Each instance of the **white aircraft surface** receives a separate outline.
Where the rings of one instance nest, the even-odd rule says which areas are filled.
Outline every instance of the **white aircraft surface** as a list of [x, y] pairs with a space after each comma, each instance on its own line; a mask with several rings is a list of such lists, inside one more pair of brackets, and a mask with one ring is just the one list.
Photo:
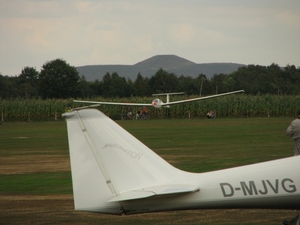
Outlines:
[[200, 173], [185, 172], [172, 166], [103, 113], [95, 109], [83, 109], [64, 113], [67, 123], [73, 189], [75, 210], [98, 212], [112, 214], [131, 214], [162, 211], [191, 209], [252, 208], [285, 209], [300, 209], [300, 156], [295, 156], [266, 162], [210, 172]]
[[183, 92], [173, 93], [153, 94], [153, 96], [158, 95], [166, 95], [166, 103], [159, 99], [158, 98], [153, 100], [151, 104], [149, 103], [130, 103], [110, 102], [104, 102], [92, 101], [74, 100], [74, 102], [83, 103], [95, 104], [112, 105], [134, 106], [152, 106], [156, 108], [167, 107], [168, 107], [171, 105], [177, 104], [184, 103], [201, 100], [218, 97], [228, 95], [245, 92], [243, 91], [245, 90], [237, 90], [239, 91], [227, 92], [225, 93], [208, 96], [190, 99], [183, 100], [171, 102], [169, 100], [169, 96], [171, 95], [180, 94], [184, 94]]

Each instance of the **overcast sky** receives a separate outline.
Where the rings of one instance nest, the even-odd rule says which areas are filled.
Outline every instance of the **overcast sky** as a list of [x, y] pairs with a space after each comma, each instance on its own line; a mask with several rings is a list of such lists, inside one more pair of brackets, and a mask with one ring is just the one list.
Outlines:
[[269, 65], [275, 63], [281, 66], [291, 65], [300, 66], [300, 0], [163, 0], [154, 0], [148, 1], [136, 0], [5, 0], [0, 0], [0, 75], [19, 75], [24, 67], [34, 67], [39, 71], [46, 62], [59, 58], [64, 60], [72, 66], [108, 64], [122, 64], [131, 65], [156, 55], [173, 54], [197, 63], [228, 62], [247, 64]]

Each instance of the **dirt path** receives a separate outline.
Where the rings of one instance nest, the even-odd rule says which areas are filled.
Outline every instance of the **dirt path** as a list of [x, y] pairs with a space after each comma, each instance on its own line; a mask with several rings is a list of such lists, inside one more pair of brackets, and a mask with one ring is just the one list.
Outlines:
[[55, 172], [70, 171], [70, 162], [68, 157], [60, 155], [15, 155], [11, 156], [6, 156], [0, 157], [0, 174], [22, 174], [26, 173], [47, 172]]
[[293, 210], [196, 210], [173, 212], [169, 212], [142, 214], [126, 216], [117, 216], [86, 212], [74, 211], [73, 200], [73, 195], [0, 195], [0, 224], [73, 224], [77, 225], [92, 224], [164, 224], [218, 224], [240, 224], [259, 224], [263, 225], [268, 224], [281, 224], [281, 220], [293, 218], [294, 214]]

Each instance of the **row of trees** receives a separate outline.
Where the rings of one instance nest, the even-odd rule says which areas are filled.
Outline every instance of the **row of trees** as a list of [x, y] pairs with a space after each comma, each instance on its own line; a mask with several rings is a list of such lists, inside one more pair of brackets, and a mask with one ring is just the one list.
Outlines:
[[293, 64], [282, 68], [275, 64], [268, 66], [250, 65], [240, 68], [236, 71], [230, 74], [215, 74], [212, 78], [208, 79], [205, 74], [200, 74], [195, 78], [183, 75], [179, 76], [161, 69], [156, 72], [152, 77], [148, 78], [138, 74], [135, 81], [130, 80], [120, 76], [116, 73], [106, 73], [101, 81], [97, 80], [91, 82], [80, 76], [75, 67], [71, 66], [65, 61], [61, 59], [58, 59], [44, 63], [40, 72], [31, 67], [25, 67], [19, 76], [12, 77], [0, 75], [0, 98], [4, 99], [15, 98], [41, 98], [45, 99], [50, 98], [92, 98], [98, 96], [111, 97], [149, 96], [155, 93], [184, 91], [187, 95], [207, 95], [242, 89], [248, 94], [255, 94], [298, 95], [300, 92], [300, 68], [296, 68]]

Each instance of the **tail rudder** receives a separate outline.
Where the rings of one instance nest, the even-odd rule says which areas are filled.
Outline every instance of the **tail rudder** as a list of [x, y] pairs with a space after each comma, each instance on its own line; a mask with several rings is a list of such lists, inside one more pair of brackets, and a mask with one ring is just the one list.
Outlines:
[[[164, 193], [164, 185], [175, 179], [183, 172], [173, 167], [146, 146], [100, 111], [93, 109], [84, 109], [63, 114], [66, 117], [67, 123], [71, 165], [75, 208], [79, 210], [97, 211], [107, 213], [119, 214], [123, 208], [118, 201], [147, 197], [153, 195], [153, 191], [136, 192], [135, 190], [139, 190], [148, 187], [156, 186], [154, 189]], [[171, 189], [176, 193], [176, 188], [182, 190], [182, 186]]]
[[76, 111], [74, 112], [69, 112], [62, 115], [66, 117], [67, 125], [69, 146], [69, 150], [71, 167], [72, 181], [74, 200], [74, 204], [75, 210], [92, 211], [113, 214], [121, 214], [121, 206], [117, 203], [106, 203], [109, 199], [114, 197], [105, 182], [105, 179], [95, 159], [88, 143], [83, 134], [82, 128], [79, 123], [80, 119]]

